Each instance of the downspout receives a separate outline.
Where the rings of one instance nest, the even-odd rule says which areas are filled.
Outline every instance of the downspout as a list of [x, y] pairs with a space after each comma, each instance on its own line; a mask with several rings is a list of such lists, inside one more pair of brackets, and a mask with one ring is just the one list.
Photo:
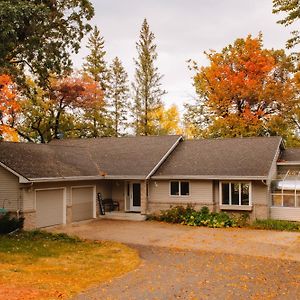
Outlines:
[[148, 212], [148, 208], [149, 194], [149, 180], [147, 179], [145, 180], [146, 190], [146, 197], [145, 210], [145, 214], [146, 216]]

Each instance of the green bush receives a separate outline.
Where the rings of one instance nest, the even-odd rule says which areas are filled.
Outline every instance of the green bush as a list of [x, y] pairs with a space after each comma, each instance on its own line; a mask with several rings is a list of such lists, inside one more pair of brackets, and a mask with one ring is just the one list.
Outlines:
[[161, 211], [161, 214], [159, 216], [155, 217], [152, 216], [152, 218], [157, 220], [172, 223], [177, 223], [192, 226], [203, 226], [217, 228], [227, 227], [231, 227], [236, 226], [236, 221], [227, 214], [223, 212], [219, 213], [214, 213], [209, 211], [208, 207], [203, 207], [201, 210], [197, 211], [190, 205], [186, 207], [180, 206], [176, 206], [171, 208], [167, 210]]
[[161, 211], [161, 213], [158, 217], [158, 220], [167, 222], [172, 223], [181, 223], [186, 221], [186, 219], [190, 217], [195, 211], [192, 206], [188, 205], [187, 207], [180, 206], [176, 206], [171, 208], [168, 210]]
[[296, 222], [280, 220], [267, 219], [265, 220], [257, 220], [253, 222], [250, 226], [253, 228], [258, 229], [274, 230], [283, 231], [300, 231], [300, 222]]
[[24, 218], [20, 217], [18, 218], [10, 216], [12, 215], [8, 212], [5, 213], [0, 215], [0, 234], [6, 234], [14, 231], [18, 229], [22, 229], [23, 227], [24, 222]]

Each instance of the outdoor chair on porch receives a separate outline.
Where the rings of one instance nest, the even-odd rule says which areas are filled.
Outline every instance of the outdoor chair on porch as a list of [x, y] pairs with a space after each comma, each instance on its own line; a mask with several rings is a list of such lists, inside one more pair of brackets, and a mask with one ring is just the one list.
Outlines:
[[114, 200], [110, 198], [103, 199], [102, 195], [103, 194], [99, 193], [97, 195], [99, 203], [100, 210], [100, 214], [105, 214], [105, 211], [112, 212], [110, 211], [118, 210], [119, 212], [119, 202]]

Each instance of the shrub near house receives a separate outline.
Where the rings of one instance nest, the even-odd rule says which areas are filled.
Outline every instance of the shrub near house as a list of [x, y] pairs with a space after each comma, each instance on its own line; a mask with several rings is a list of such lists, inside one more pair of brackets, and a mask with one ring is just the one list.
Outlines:
[[0, 211], [0, 234], [6, 234], [23, 228], [24, 218], [20, 217], [21, 218], [14, 217], [13, 218], [9, 212], [5, 212], [1, 213]]
[[191, 206], [189, 204], [186, 208], [182, 206], [176, 206], [168, 210], [162, 211], [158, 217], [154, 217], [154, 219], [171, 223], [178, 223], [191, 226], [204, 226], [216, 228], [229, 227], [233, 227], [238, 226], [238, 222], [227, 214], [223, 212], [219, 213], [214, 213], [209, 211], [208, 207], [204, 206], [201, 210], [197, 211]]
[[180, 206], [176, 206], [166, 210], [161, 211], [160, 215], [153, 215], [149, 217], [149, 219], [161, 221], [171, 223], [176, 223], [191, 226], [203, 226], [215, 228], [242, 227], [249, 227], [255, 229], [273, 230], [282, 231], [295, 231], [300, 232], [300, 222], [267, 219], [265, 220], [256, 220], [249, 224], [249, 214], [235, 215], [230, 215], [223, 212], [219, 213], [210, 212], [208, 207], [203, 207], [201, 210], [197, 211], [190, 205], [187, 205], [187, 207]]

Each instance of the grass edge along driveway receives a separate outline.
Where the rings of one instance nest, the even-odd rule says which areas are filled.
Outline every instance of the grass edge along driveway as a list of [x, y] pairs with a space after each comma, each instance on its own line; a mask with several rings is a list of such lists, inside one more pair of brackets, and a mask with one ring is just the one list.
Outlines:
[[92, 286], [119, 276], [127, 272], [134, 270], [140, 264], [140, 260], [137, 251], [117, 242], [97, 242], [81, 240], [75, 237], [71, 237], [65, 234], [54, 234], [41, 231], [27, 231], [14, 234], [10, 236], [0, 236], [0, 299], [14, 300], [15, 299], [66, 299]]

